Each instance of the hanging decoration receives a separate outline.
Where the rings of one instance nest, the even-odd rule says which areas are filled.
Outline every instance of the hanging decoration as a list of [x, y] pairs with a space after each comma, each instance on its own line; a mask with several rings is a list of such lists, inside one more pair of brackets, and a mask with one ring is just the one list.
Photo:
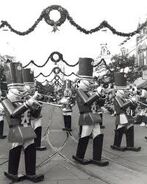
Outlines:
[[61, 78], [57, 79], [54, 77], [50, 82], [50, 83], [54, 83], [56, 81], [60, 82], [60, 85], [62, 83], [63, 85], [64, 82]]
[[[63, 55], [60, 53], [56, 51], [54, 52], [52, 52], [50, 56], [50, 58], [56, 65], [59, 61], [63, 60]], [[58, 56], [56, 60], [54, 57], [54, 56]]]
[[120, 46], [124, 45], [127, 41], [131, 39], [131, 37], [127, 37], [124, 41], [119, 44], [119, 46]]
[[54, 67], [51, 72], [47, 75], [44, 75], [42, 72], [40, 73], [36, 76], [33, 78], [39, 78], [37, 77], [42, 76], [46, 78], [49, 77], [53, 72], [56, 76], [57, 75], [60, 73], [67, 77], [72, 76], [70, 75], [74, 75], [78, 77], [80, 77], [78, 75], [73, 72], [72, 72], [69, 74], [64, 73], [59, 67]]
[[53, 70], [54, 74], [56, 74], [56, 75], [60, 73], [61, 71], [62, 70], [58, 67], [54, 67]]
[[45, 83], [49, 83], [50, 81], [46, 79], [42, 82], [41, 83], [41, 84]]
[[[67, 13], [66, 14], [66, 10], [60, 6], [56, 5], [52, 5], [54, 6], [51, 6], [45, 9], [44, 12], [44, 18], [47, 24], [51, 25], [52, 27], [53, 25], [53, 32], [56, 32], [58, 30], [57, 26], [60, 26], [65, 22]], [[58, 21], [55, 21], [50, 18], [50, 13], [52, 10], [56, 10], [60, 13], [60, 17]]]
[[[19, 31], [15, 29], [6, 21], [1, 20], [0, 29], [5, 27], [5, 26], [9, 28], [11, 32], [13, 32], [21, 36], [27, 35], [28, 34], [34, 31], [38, 24], [44, 19], [46, 23], [53, 27], [53, 32], [55, 32], [59, 29], [57, 28], [62, 25], [66, 20], [67, 19], [70, 23], [72, 25], [78, 30], [83, 33], [86, 34], [91, 34], [99, 31], [104, 28], [107, 28], [113, 32], [111, 33], [118, 35], [118, 36], [127, 37], [131, 37], [140, 32], [140, 30], [144, 28], [147, 24], [147, 20], [142, 24], [134, 31], [127, 33], [122, 32], [118, 31], [113, 27], [105, 20], [101, 22], [98, 26], [92, 29], [88, 30], [82, 27], [74, 21], [72, 17], [70, 15], [67, 10], [62, 7], [58, 5], [52, 5], [43, 10], [40, 16], [31, 27], [27, 30], [23, 32]], [[60, 17], [59, 20], [55, 21], [50, 18], [50, 14], [52, 10], [56, 10], [60, 13]]]
[[[52, 52], [43, 65], [39, 65], [37, 64], [32, 60], [24, 66], [22, 67], [24, 68], [28, 67], [31, 63], [32, 64], [36, 66], [36, 67], [40, 67], [41, 68], [45, 66], [49, 61], [51, 58], [52, 63], [53, 61], [55, 65], [60, 61], [64, 62], [67, 66], [72, 67], [76, 67], [74, 66], [78, 65], [78, 62], [72, 65], [67, 62], [63, 59], [63, 55], [59, 52], [55, 51], [56, 52]], [[57, 58], [54, 57], [57, 56]]]
[[58, 79], [62, 80], [61, 79], [59, 75], [55, 75], [54, 79], [56, 80], [60, 80]]
[[[64, 73], [61, 69], [62, 68], [56, 67], [54, 67], [50, 73], [48, 75], [44, 75], [42, 72], [40, 73], [36, 76], [33, 78], [37, 78], [42, 75], [42, 76], [46, 78], [49, 77], [53, 72], [55, 74], [54, 78], [51, 80], [55, 80], [53, 79], [57, 80], [61, 79], [62, 80], [59, 76], [59, 74], [61, 74], [67, 77], [69, 77], [73, 75], [79, 78], [80, 78], [80, 76], [73, 72], [72, 72], [69, 74]], [[95, 65], [93, 65], [94, 68], [99, 66], [99, 65], [103, 64], [109, 72], [113, 72], [110, 68], [106, 63], [106, 62], [103, 58], [99, 61], [101, 62], [99, 62]]]
[[104, 65], [109, 72], [112, 72], [110, 68], [107, 64], [104, 58], [103, 58], [95, 65], [93, 65], [93, 67], [97, 67], [101, 65]]
[[23, 32], [19, 31], [15, 29], [6, 21], [1, 21], [0, 29], [6, 27], [7, 27], [11, 30], [10, 31], [21, 36], [24, 36], [34, 31], [37, 26], [42, 20], [44, 17], [44, 16], [42, 13], [40, 16], [35, 22], [32, 26], [33, 27], [31, 27], [27, 30]]

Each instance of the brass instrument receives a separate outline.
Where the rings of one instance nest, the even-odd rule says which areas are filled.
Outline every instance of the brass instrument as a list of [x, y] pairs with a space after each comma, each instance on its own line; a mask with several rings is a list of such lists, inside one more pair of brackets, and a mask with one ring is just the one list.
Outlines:
[[38, 95], [36, 99], [35, 100], [36, 105], [42, 106], [45, 105], [49, 105], [57, 107], [61, 107], [60, 108], [64, 105], [61, 104], [53, 103], [46, 101], [42, 100], [43, 97], [53, 98], [53, 97], [49, 95], [45, 95], [40, 93], [38, 93]]
[[41, 105], [46, 104], [44, 105], [49, 105], [57, 107], [60, 107], [61, 109], [62, 105], [60, 104], [50, 103], [48, 102], [38, 101]]

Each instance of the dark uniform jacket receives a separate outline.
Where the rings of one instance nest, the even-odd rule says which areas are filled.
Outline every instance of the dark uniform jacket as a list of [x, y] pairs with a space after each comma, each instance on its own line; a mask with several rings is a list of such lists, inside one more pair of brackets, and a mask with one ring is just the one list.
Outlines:
[[21, 118], [23, 113], [29, 109], [22, 103], [20, 104], [12, 102], [8, 99], [7, 98], [3, 100], [2, 103], [5, 111], [7, 122], [9, 126], [9, 128], [12, 128], [16, 126], [21, 125]]
[[133, 118], [127, 114], [126, 109], [127, 111], [127, 108], [131, 106], [132, 102], [128, 100], [126, 100], [118, 96], [115, 96], [114, 101], [114, 106], [116, 113], [116, 125], [120, 124], [124, 124], [133, 123]]
[[[8, 141], [13, 143], [14, 142], [18, 142], [18, 127], [31, 127], [29, 128], [30, 129], [26, 128], [26, 131], [27, 129], [25, 137], [29, 139], [33, 138], [35, 136], [34, 133], [33, 129], [30, 128], [32, 128], [30, 123], [31, 117], [31, 111], [29, 110], [28, 114], [27, 112], [28, 122], [26, 122], [22, 123], [22, 119], [24, 118], [24, 113], [29, 109], [23, 102], [21, 103], [16, 103], [12, 102], [8, 99], [7, 98], [3, 100], [2, 103], [4, 107], [6, 117], [7, 121], [8, 124], [10, 129], [9, 130]], [[36, 114], [38, 114], [37, 110], [36, 113], [34, 112]], [[27, 132], [28, 131], [30, 132]]]
[[30, 111], [31, 119], [41, 118], [42, 117], [41, 113], [42, 109], [42, 107], [38, 105], [37, 105], [32, 108], [30, 108]]
[[92, 113], [91, 107], [93, 102], [99, 99], [100, 98], [97, 94], [91, 95], [88, 94], [88, 91], [85, 91], [81, 89], [78, 89], [77, 92], [77, 102], [80, 114], [79, 121], [79, 125], [93, 125], [99, 123], [101, 123], [101, 118], [99, 114], [96, 114]]

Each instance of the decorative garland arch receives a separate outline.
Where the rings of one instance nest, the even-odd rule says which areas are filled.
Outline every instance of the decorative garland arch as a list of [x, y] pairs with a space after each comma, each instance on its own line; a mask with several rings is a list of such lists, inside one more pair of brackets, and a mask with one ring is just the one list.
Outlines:
[[[59, 52], [57, 51], [53, 51], [55, 52], [52, 52], [45, 62], [44, 64], [40, 65], [39, 65], [32, 60], [29, 62], [24, 66], [22, 67], [24, 68], [28, 67], [31, 63], [32, 64], [37, 67], [40, 68], [44, 67], [49, 61], [51, 58], [52, 63], [53, 61], [55, 65], [59, 62], [61, 61], [65, 63], [65, 64], [70, 67], [74, 67], [79, 64], [78, 63], [78, 62], [74, 64], [70, 64], [63, 59], [63, 55]], [[54, 57], [56, 54], [58, 56], [56, 60]]]
[[[112, 33], [117, 35], [120, 36], [125, 37], [129, 37], [129, 38], [140, 32], [140, 30], [147, 26], [147, 20], [134, 31], [127, 33], [122, 32], [118, 31], [114, 28], [105, 20], [101, 22], [98, 26], [89, 30], [85, 29], [75, 22], [66, 9], [61, 6], [57, 5], [52, 5], [43, 10], [40, 16], [39, 17], [32, 26], [27, 30], [22, 32], [15, 29], [6, 21], [1, 20], [0, 29], [6, 26], [7, 27], [11, 30], [10, 31], [19, 35], [23, 36], [28, 34], [35, 30], [35, 29], [40, 22], [41, 21], [44, 19], [46, 23], [53, 27], [53, 31], [55, 32], [58, 30], [58, 26], [61, 26], [66, 20], [67, 19], [70, 23], [72, 25], [75, 27], [76, 27], [76, 29], [85, 34], [91, 34], [99, 31], [103, 28], [107, 28], [112, 31]], [[60, 13], [60, 17], [59, 20], [55, 21], [50, 18], [50, 13], [52, 10], [56, 10]]]
[[[73, 72], [72, 72], [69, 74], [64, 73], [61, 69], [62, 68], [60, 68], [57, 66], [55, 66], [48, 75], [45, 75], [41, 72], [36, 76], [33, 78], [39, 78], [37, 77], [42, 76], [46, 78], [49, 77], [53, 72], [55, 74], [54, 78], [51, 80], [55, 80], [53, 79], [58, 80], [60, 79], [62, 82], [62, 80], [59, 75], [60, 74], [65, 75], [63, 76], [69, 77], [73, 75], [79, 78], [80, 78], [80, 76]], [[106, 69], [110, 72], [113, 72], [107, 64], [104, 58], [103, 58], [95, 65], [93, 65], [94, 68], [102, 64], [104, 65]], [[54, 51], [53, 53], [55, 53]]]

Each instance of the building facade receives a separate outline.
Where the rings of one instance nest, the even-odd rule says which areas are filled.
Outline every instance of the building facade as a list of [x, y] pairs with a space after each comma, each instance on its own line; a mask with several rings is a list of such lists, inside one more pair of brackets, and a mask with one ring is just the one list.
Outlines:
[[142, 66], [147, 65], [147, 26], [146, 26], [144, 27], [140, 30], [140, 32], [136, 38], [136, 55], [137, 61], [136, 59], [138, 66]]

